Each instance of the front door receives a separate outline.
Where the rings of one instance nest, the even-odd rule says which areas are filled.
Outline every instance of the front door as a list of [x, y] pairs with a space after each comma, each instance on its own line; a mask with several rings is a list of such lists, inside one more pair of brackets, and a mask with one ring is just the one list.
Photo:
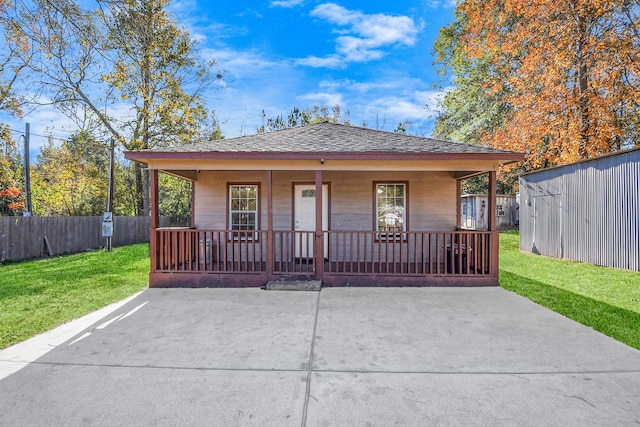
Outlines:
[[[303, 231], [314, 232], [316, 228], [315, 198], [316, 190], [315, 185], [311, 184], [296, 184], [294, 187], [294, 221], [295, 231]], [[314, 242], [312, 233], [304, 233], [295, 236], [295, 254], [296, 258], [312, 258]], [[329, 187], [325, 183], [322, 188], [322, 230], [328, 230], [328, 205]], [[325, 232], [324, 247], [324, 257], [328, 256], [327, 236]]]

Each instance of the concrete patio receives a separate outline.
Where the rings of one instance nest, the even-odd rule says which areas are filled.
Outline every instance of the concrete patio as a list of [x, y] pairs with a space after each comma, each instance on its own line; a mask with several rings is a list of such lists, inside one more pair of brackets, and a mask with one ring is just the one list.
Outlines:
[[[150, 289], [100, 319], [22, 369], [0, 381], [0, 426], [57, 425], [297, 425], [630, 425], [640, 423], [640, 352], [502, 289], [488, 288], [341, 288], [310, 292], [263, 291], [256, 289]], [[13, 348], [0, 352], [0, 364], [11, 367], [30, 361]]]

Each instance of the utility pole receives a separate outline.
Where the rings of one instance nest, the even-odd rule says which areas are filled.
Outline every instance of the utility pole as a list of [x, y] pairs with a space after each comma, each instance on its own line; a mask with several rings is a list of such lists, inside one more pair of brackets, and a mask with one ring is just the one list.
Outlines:
[[24, 212], [24, 216], [32, 216], [31, 186], [30, 177], [30, 155], [29, 151], [30, 139], [30, 124], [26, 122], [25, 126], [24, 145], [24, 179], [26, 198], [26, 211]]
[[[115, 139], [112, 137], [110, 141], [109, 168], [108, 199], [107, 200], [107, 212], [110, 213], [109, 218], [111, 222], [113, 219], [112, 215], [113, 209], [114, 183], [115, 154], [114, 156], [115, 146]], [[107, 233], [106, 240], [106, 247], [107, 251], [112, 251], [112, 242], [113, 224], [111, 224], [111, 233]], [[105, 215], [105, 221], [107, 218]]]

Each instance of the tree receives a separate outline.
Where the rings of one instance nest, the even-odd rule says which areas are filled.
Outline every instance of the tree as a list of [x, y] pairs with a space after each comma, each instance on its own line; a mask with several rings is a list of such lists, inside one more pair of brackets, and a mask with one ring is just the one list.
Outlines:
[[350, 123], [348, 110], [344, 113], [345, 117], [343, 119], [343, 113], [341, 108], [338, 104], [331, 108], [324, 105], [315, 105], [312, 109], [306, 108], [302, 110], [295, 106], [287, 115], [286, 120], [283, 115], [267, 118], [264, 109], [261, 114], [263, 124], [257, 129], [257, 133], [261, 133], [311, 124], [324, 122], [337, 123], [349, 125]]
[[[24, 102], [24, 97], [19, 96], [15, 87], [18, 80], [31, 59], [31, 54], [27, 40], [22, 35], [11, 19], [7, 19], [13, 6], [12, 0], [0, 0], [0, 37], [3, 41], [0, 45], [0, 111], [18, 116], [22, 115], [22, 106]], [[9, 127], [5, 124], [0, 123], [0, 195], [0, 215], [14, 215], [20, 212], [24, 205], [19, 187], [21, 183], [20, 167], [22, 166], [22, 160], [16, 149], [16, 143], [12, 138]]]
[[0, 216], [15, 216], [20, 215], [25, 206], [25, 202], [21, 200], [21, 194], [20, 190], [16, 187], [6, 187], [0, 191]]
[[433, 50], [435, 57], [434, 63], [438, 66], [437, 70], [444, 79], [453, 73], [453, 78], [441, 102], [433, 133], [435, 138], [470, 144], [484, 144], [483, 136], [490, 134], [502, 126], [509, 108], [502, 100], [510, 91], [506, 85], [500, 90], [491, 93], [485, 86], [485, 82], [498, 80], [502, 78], [491, 65], [493, 53], [485, 52], [472, 56], [466, 53], [463, 39], [468, 23], [468, 17], [456, 9], [454, 22], [440, 29]]
[[[488, 67], [483, 80], [471, 82], [470, 88], [484, 92], [480, 97], [503, 109], [489, 117], [497, 120], [493, 126], [477, 128], [479, 141], [496, 147], [526, 152], [526, 169], [566, 163], [608, 152], [638, 142], [638, 120], [640, 108], [640, 60], [640, 39], [638, 35], [639, 10], [637, 3], [624, 0], [569, 0], [565, 2], [549, 1], [486, 0], [462, 2], [458, 7], [461, 17], [459, 32], [459, 53], [474, 66], [483, 65]], [[458, 105], [475, 96], [464, 94]]]
[[[192, 185], [191, 181], [166, 174], [160, 174], [158, 186], [159, 214], [162, 216], [168, 217], [171, 225], [186, 226], [190, 226], [190, 221], [192, 213]], [[207, 125], [202, 131], [198, 138], [204, 141], [211, 141], [225, 139], [214, 111], [207, 120]]]
[[24, 207], [24, 201], [20, 190], [19, 189], [22, 185], [22, 158], [17, 151], [16, 142], [12, 139], [10, 130], [8, 126], [0, 124], [0, 194], [4, 194], [0, 198], [0, 216], [5, 215], [16, 215], [20, 213]]
[[160, 174], [159, 179], [159, 215], [168, 217], [171, 225], [184, 226], [190, 226], [191, 210], [192, 202], [191, 198], [192, 192], [191, 182], [187, 180], [165, 174]]
[[22, 113], [21, 108], [25, 100], [15, 92], [15, 86], [20, 75], [30, 62], [31, 58], [31, 53], [28, 41], [22, 34], [19, 27], [17, 27], [15, 22], [10, 18], [11, 14], [11, 10], [14, 6], [11, 0], [0, 0], [0, 38], [4, 39], [0, 46], [0, 111], [7, 111], [19, 115]]
[[[74, 0], [16, 0], [19, 6], [11, 18], [20, 30], [20, 37], [26, 39], [35, 47], [37, 54], [29, 64], [36, 88], [53, 104], [71, 118], [77, 119], [77, 111], [89, 111], [113, 137], [128, 150], [147, 149], [160, 145], [187, 143], [199, 132], [198, 128], [207, 115], [202, 94], [215, 79], [211, 75], [213, 63], [200, 60], [195, 53], [195, 44], [186, 30], [180, 29], [166, 11], [167, 0], [98, 0], [99, 11], [83, 10]], [[135, 165], [135, 192], [137, 214], [149, 215], [148, 187], [148, 176], [140, 165]]]
[[[110, 19], [104, 19], [108, 29], [108, 45], [115, 54], [115, 66], [105, 79], [113, 87], [118, 89], [121, 99], [128, 100], [135, 106], [136, 114], [135, 119], [127, 124], [132, 136], [124, 144], [128, 150], [148, 149], [158, 145], [182, 144], [192, 142], [207, 114], [201, 95], [203, 89], [211, 79], [211, 70], [215, 63], [201, 63], [193, 53], [195, 44], [186, 31], [178, 28], [165, 10], [168, 0], [126, 0], [110, 5]], [[139, 206], [146, 215], [149, 209], [148, 175], [137, 163], [136, 184], [137, 193], [143, 196]]]
[[72, 216], [95, 215], [101, 215], [106, 206], [108, 159], [108, 151], [103, 143], [96, 140], [88, 133], [82, 131], [73, 135], [58, 147], [54, 145], [54, 140], [50, 139], [47, 145], [41, 148], [41, 153], [38, 157], [38, 162], [33, 168], [32, 174], [34, 210], [38, 215], [68, 215]]

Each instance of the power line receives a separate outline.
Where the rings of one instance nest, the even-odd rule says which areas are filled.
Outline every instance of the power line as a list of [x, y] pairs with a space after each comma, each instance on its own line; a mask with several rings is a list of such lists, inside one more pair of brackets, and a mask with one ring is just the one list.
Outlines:
[[[51, 135], [44, 135], [38, 134], [31, 132], [30, 135], [44, 138], [51, 139], [63, 142], [67, 141], [67, 139], [66, 139], [55, 137]], [[24, 135], [26, 131], [22, 130], [18, 130], [9, 128], [10, 131]], [[72, 131], [65, 131], [68, 132], [74, 132]]]

